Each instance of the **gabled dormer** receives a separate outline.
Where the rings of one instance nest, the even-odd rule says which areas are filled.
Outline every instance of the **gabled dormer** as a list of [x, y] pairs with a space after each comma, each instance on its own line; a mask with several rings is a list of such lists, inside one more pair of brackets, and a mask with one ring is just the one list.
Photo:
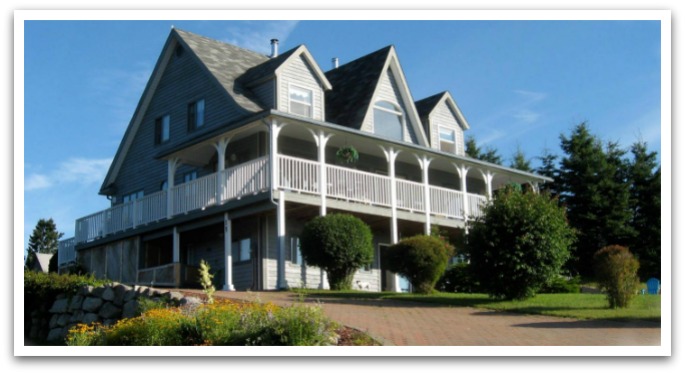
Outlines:
[[468, 129], [469, 125], [455, 102], [449, 92], [443, 92], [418, 101], [415, 104], [423, 125], [424, 130], [430, 140], [430, 144], [431, 148], [445, 152], [462, 156], [465, 154], [464, 141], [464, 131]]
[[326, 121], [325, 112], [325, 98], [324, 91], [331, 89], [331, 85], [311, 54], [303, 44], [279, 55], [272, 55], [271, 59], [249, 70], [240, 78], [240, 82], [254, 93], [266, 107], [289, 113], [322, 121]]
[[423, 130], [394, 47], [389, 46], [343, 65], [326, 73], [327, 77], [333, 86], [333, 90], [328, 93], [326, 99], [328, 121], [341, 125], [354, 128], [393, 140], [428, 146], [428, 141]]

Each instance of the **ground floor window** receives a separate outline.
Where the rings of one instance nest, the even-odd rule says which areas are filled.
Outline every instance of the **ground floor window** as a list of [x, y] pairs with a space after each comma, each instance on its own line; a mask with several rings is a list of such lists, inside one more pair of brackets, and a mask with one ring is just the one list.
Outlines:
[[299, 237], [290, 237], [290, 247], [289, 256], [288, 260], [292, 263], [298, 265], [304, 264], [303, 263], [300, 247], [300, 241]]
[[251, 259], [251, 238], [245, 238], [240, 240], [232, 242], [232, 255], [234, 260], [239, 262], [248, 261]]
[[173, 241], [171, 236], [167, 236], [144, 242], [141, 261], [141, 268], [150, 268], [173, 263]]

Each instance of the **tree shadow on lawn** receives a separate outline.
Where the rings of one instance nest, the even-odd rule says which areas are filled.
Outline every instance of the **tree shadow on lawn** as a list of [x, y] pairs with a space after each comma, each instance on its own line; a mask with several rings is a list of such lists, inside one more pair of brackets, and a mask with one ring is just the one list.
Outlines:
[[539, 322], [511, 325], [515, 327], [550, 328], [661, 328], [661, 323], [659, 317], [652, 318], [648, 317], [644, 319], [637, 319], [633, 317], [620, 317], [585, 319], [580, 319], [576, 317], [552, 315], [546, 311], [577, 310], [587, 310], [591, 309], [600, 310], [605, 310], [598, 308], [576, 308], [570, 307], [566, 308], [552, 307], [528, 307], [526, 308], [518, 308], [515, 310], [504, 311], [492, 310], [482, 310], [472, 313], [472, 315], [487, 316], [504, 316], [519, 315], [524, 314], [564, 319], [567, 321], [549, 322]]
[[[470, 307], [476, 307], [476, 305], [483, 302], [483, 298], [463, 298], [452, 300], [445, 302], [444, 299], [427, 297], [415, 298], [417, 299], [389, 296], [379, 297], [378, 295], [365, 297], [341, 297], [323, 293], [321, 294], [309, 294], [304, 297], [304, 302], [320, 302], [324, 304], [356, 305], [361, 306], [393, 307], [410, 308]], [[295, 294], [288, 298], [293, 302], [297, 302], [301, 300], [299, 296]]]

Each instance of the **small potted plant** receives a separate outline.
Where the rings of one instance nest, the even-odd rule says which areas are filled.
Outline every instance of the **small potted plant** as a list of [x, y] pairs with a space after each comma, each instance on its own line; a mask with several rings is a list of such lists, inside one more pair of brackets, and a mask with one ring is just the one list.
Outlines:
[[352, 146], [344, 146], [340, 147], [336, 153], [336, 157], [340, 163], [345, 164], [353, 164], [357, 162], [359, 158], [359, 154], [357, 150]]

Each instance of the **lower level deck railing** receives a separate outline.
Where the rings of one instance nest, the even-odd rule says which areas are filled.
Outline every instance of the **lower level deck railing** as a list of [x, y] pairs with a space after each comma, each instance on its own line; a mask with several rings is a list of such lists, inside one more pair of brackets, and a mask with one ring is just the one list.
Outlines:
[[74, 244], [86, 242], [115, 233], [169, 218], [168, 212], [170, 208], [173, 216], [183, 214], [236, 199], [268, 189], [268, 157], [262, 157], [245, 163], [174, 187], [167, 191], [160, 191], [129, 202], [117, 205], [105, 210], [81, 218], [76, 221]]

